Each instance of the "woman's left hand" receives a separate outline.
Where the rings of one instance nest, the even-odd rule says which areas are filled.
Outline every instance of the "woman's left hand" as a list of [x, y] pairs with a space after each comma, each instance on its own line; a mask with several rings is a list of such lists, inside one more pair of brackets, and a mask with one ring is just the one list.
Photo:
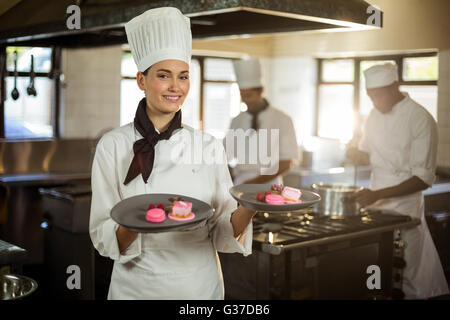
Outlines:
[[380, 200], [380, 198], [378, 193], [379, 192], [368, 189], [363, 189], [363, 190], [356, 192], [348, 197], [351, 199], [354, 199], [363, 207], [367, 206], [379, 200]]

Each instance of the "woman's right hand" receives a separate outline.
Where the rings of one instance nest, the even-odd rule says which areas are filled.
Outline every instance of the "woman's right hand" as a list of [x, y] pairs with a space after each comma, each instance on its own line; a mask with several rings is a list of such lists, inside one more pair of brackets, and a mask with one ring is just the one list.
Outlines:
[[132, 243], [137, 237], [139, 233], [130, 231], [124, 227], [123, 226], [119, 226], [119, 227], [116, 231], [116, 236], [119, 248], [120, 253], [123, 253]]

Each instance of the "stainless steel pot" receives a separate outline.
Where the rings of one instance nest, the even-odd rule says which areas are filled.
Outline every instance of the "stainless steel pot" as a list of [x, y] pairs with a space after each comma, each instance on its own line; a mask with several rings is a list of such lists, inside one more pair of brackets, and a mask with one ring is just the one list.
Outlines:
[[22, 299], [32, 294], [36, 290], [38, 286], [36, 281], [32, 279], [25, 276], [19, 275], [5, 274], [0, 276], [0, 300], [9, 300]]
[[338, 183], [329, 184], [321, 183], [316, 183], [311, 186], [313, 190], [321, 196], [321, 201], [315, 206], [316, 216], [320, 217], [343, 218], [347, 216], [352, 216], [359, 215], [361, 207], [354, 199], [349, 199], [348, 196], [364, 188], [350, 185]]

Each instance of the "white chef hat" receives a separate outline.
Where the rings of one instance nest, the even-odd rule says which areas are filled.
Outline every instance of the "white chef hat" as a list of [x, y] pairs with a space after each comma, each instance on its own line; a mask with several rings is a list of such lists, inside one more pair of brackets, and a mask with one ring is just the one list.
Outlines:
[[160, 8], [150, 9], [126, 23], [125, 28], [132, 55], [139, 71], [143, 72], [152, 65], [160, 61], [171, 59], [184, 61], [189, 64], [190, 63], [192, 46], [192, 38], [189, 18], [183, 15], [177, 8], [169, 7], [162, 7]]
[[263, 87], [262, 83], [261, 68], [260, 63], [258, 59], [250, 59], [246, 60], [237, 60], [233, 62], [234, 69], [238, 85], [240, 89], [245, 89]]
[[368, 69], [364, 71], [365, 79], [366, 89], [378, 88], [390, 85], [398, 80], [398, 74], [396, 65], [391, 63], [387, 63], [385, 64], [377, 65], [373, 66]]

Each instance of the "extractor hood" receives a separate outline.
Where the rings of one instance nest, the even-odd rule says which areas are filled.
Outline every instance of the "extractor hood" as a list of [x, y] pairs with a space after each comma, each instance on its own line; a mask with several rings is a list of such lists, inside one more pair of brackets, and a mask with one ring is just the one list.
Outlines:
[[[193, 39], [241, 35], [264, 34], [299, 31], [342, 29], [346, 30], [381, 28], [381, 11], [378, 26], [366, 24], [373, 11], [369, 3], [361, 0], [171, 0], [167, 1], [129, 0], [2, 0], [0, 7], [0, 45], [42, 46], [81, 47], [126, 43], [124, 24], [132, 18], [149, 9], [164, 6], [178, 7], [183, 13], [191, 18]], [[80, 9], [81, 30], [71, 30], [67, 28], [66, 21], [70, 15], [66, 13], [68, 6], [77, 4]]]

